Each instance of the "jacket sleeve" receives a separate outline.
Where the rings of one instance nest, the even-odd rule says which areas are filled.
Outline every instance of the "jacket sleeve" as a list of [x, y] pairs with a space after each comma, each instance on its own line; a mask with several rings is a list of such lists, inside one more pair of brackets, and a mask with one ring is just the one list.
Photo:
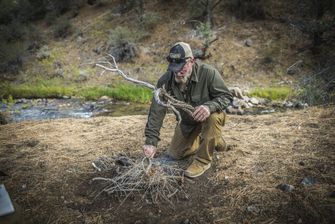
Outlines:
[[211, 79], [208, 82], [208, 87], [209, 93], [211, 100], [204, 103], [204, 105], [208, 106], [210, 110], [211, 113], [216, 112], [220, 112], [227, 108], [233, 99], [233, 96], [226, 86], [219, 72], [215, 69], [213, 69], [210, 73], [213, 75], [207, 76]]
[[[160, 141], [160, 130], [167, 111], [167, 108], [160, 105], [156, 102], [154, 98], [152, 98], [152, 100], [149, 112], [148, 117], [147, 123], [145, 129], [145, 138], [146, 136], [145, 144], [150, 145], [157, 146], [158, 141]], [[157, 88], [158, 88], [162, 87], [163, 83], [160, 79], [157, 84]]]

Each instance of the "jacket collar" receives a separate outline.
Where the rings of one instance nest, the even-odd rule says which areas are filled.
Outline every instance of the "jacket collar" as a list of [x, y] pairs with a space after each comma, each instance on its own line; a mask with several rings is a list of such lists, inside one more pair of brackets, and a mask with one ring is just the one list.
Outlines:
[[198, 80], [198, 73], [199, 65], [197, 61], [196, 61], [193, 66], [192, 69], [191, 78], [190, 76], [191, 80], [191, 81], [198, 82], [199, 78]]

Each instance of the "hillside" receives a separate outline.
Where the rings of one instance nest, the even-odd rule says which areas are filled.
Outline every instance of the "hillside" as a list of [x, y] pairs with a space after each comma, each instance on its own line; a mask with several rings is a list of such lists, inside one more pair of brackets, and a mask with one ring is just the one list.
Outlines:
[[[318, 84], [309, 80], [311, 75], [323, 69], [329, 69], [321, 75], [327, 77], [332, 76], [334, 59], [332, 35], [324, 31], [325, 41], [318, 48], [318, 53], [310, 47], [313, 41], [310, 37], [311, 33], [306, 32], [293, 22], [284, 20], [294, 14], [294, 8], [299, 7], [304, 11], [295, 15], [296, 22], [303, 19], [308, 25], [306, 4], [300, 5], [299, 1], [286, 2], [276, 1], [269, 1], [253, 5], [248, 3], [242, 3], [240, 11], [235, 8], [235, 14], [227, 9], [234, 7], [233, 3], [225, 3], [213, 11], [213, 25], [211, 29], [192, 16], [196, 10], [190, 6], [201, 7], [191, 1], [144, 1], [142, 12], [135, 6], [127, 11], [121, 11], [125, 6], [117, 1], [100, 1], [104, 4], [84, 4], [76, 13], [69, 11], [59, 15], [51, 20], [47, 14], [45, 19], [35, 21], [30, 24], [36, 36], [33, 43], [31, 39], [24, 44], [34, 49], [28, 53], [22, 54], [23, 65], [17, 75], [6, 72], [2, 74], [2, 80], [11, 79], [13, 85], [28, 85], [29, 87], [42, 85], [53, 86], [74, 86], [79, 89], [95, 86], [104, 86], [115, 87], [121, 80], [114, 75], [105, 73], [101, 76], [102, 70], [93, 65], [102, 60], [111, 49], [121, 43], [133, 43], [136, 48], [136, 56], [124, 61], [119, 62], [119, 67], [132, 77], [155, 84], [158, 78], [165, 72], [167, 65], [165, 58], [170, 46], [177, 41], [189, 42], [194, 51], [198, 51], [203, 48], [205, 42], [215, 40], [208, 48], [204, 62], [214, 65], [221, 73], [228, 86], [237, 86], [247, 91], [259, 87], [274, 87], [283, 86], [294, 89], [301, 88], [303, 92], [311, 91], [314, 95], [318, 87], [325, 85], [322, 79]], [[322, 94], [332, 96], [334, 79], [325, 78], [326, 86]], [[248, 12], [241, 11], [250, 6], [256, 12], [260, 11], [261, 17], [248, 17]], [[20, 91], [9, 90], [2, 93], [2, 97], [7, 98], [9, 94], [20, 96]], [[326, 12], [322, 22], [331, 24], [331, 19]], [[312, 90], [304, 89], [307, 81], [308, 86], [313, 86]], [[312, 105], [317, 102], [311, 100]]]

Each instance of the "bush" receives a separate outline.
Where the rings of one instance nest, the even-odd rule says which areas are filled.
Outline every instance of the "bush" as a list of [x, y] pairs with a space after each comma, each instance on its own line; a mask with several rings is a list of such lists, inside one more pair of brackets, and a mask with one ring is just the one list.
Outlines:
[[209, 23], [204, 23], [200, 22], [200, 23], [197, 27], [197, 31], [202, 39], [203, 39], [203, 47], [208, 48], [210, 44], [210, 42], [213, 37], [213, 32]]
[[223, 4], [222, 5], [222, 9], [230, 11], [233, 14], [238, 18], [243, 20], [250, 19], [261, 20], [265, 19], [265, 13], [263, 5], [261, 0], [225, 0]]
[[4, 73], [9, 72], [7, 73], [17, 74], [22, 65], [22, 57], [24, 50], [23, 45], [19, 43], [7, 43], [1, 42], [0, 45], [1, 52], [0, 53], [0, 73]]
[[13, 42], [21, 40], [23, 40], [26, 33], [26, 27], [21, 23], [17, 20], [14, 20], [9, 23], [10, 24], [4, 25], [0, 25], [0, 39], [3, 41], [9, 42]]
[[108, 40], [108, 45], [116, 47], [128, 42], [133, 42], [136, 40], [135, 33], [130, 31], [128, 28], [118, 26], [120, 27], [117, 27], [113, 30], [110, 31], [110, 34]]
[[147, 30], [151, 30], [156, 26], [160, 19], [160, 17], [158, 13], [152, 12], [147, 12], [143, 14], [139, 17], [139, 23], [142, 28]]
[[303, 101], [311, 105], [334, 104], [335, 92], [335, 80], [334, 78], [335, 66], [331, 66], [320, 71], [311, 76], [303, 78], [300, 82], [300, 89], [298, 93], [298, 97]]
[[71, 32], [72, 34], [72, 26], [69, 20], [65, 19], [61, 19], [56, 25], [55, 23], [54, 33], [54, 37], [57, 38], [63, 38], [67, 37]]

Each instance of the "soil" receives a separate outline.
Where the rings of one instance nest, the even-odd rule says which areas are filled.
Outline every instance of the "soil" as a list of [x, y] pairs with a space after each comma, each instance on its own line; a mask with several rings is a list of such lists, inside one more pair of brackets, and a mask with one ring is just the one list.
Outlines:
[[[141, 199], [141, 195], [135, 195], [123, 201], [116, 197], [103, 194], [96, 197], [102, 187], [91, 179], [105, 174], [95, 170], [91, 164], [96, 159], [102, 156], [112, 157], [121, 153], [137, 158], [142, 158], [143, 132], [147, 116], [99, 117], [83, 119], [64, 119], [13, 123], [0, 126], [0, 182], [5, 184], [17, 211], [12, 215], [0, 219], [0, 223], [164, 223], [335, 223], [335, 201], [334, 197], [335, 185], [335, 108], [313, 108], [262, 115], [229, 115], [222, 135], [230, 146], [228, 151], [215, 152], [212, 168], [201, 177], [185, 181], [183, 187], [188, 196], [174, 198], [172, 205], [164, 201], [157, 203]], [[169, 145], [176, 122], [173, 115], [168, 115], [164, 122], [158, 156], [164, 152]], [[276, 187], [281, 184], [286, 184], [294, 186], [293, 190], [287, 192]], [[306, 177], [315, 179], [316, 183], [309, 185], [302, 185], [301, 180]]]

